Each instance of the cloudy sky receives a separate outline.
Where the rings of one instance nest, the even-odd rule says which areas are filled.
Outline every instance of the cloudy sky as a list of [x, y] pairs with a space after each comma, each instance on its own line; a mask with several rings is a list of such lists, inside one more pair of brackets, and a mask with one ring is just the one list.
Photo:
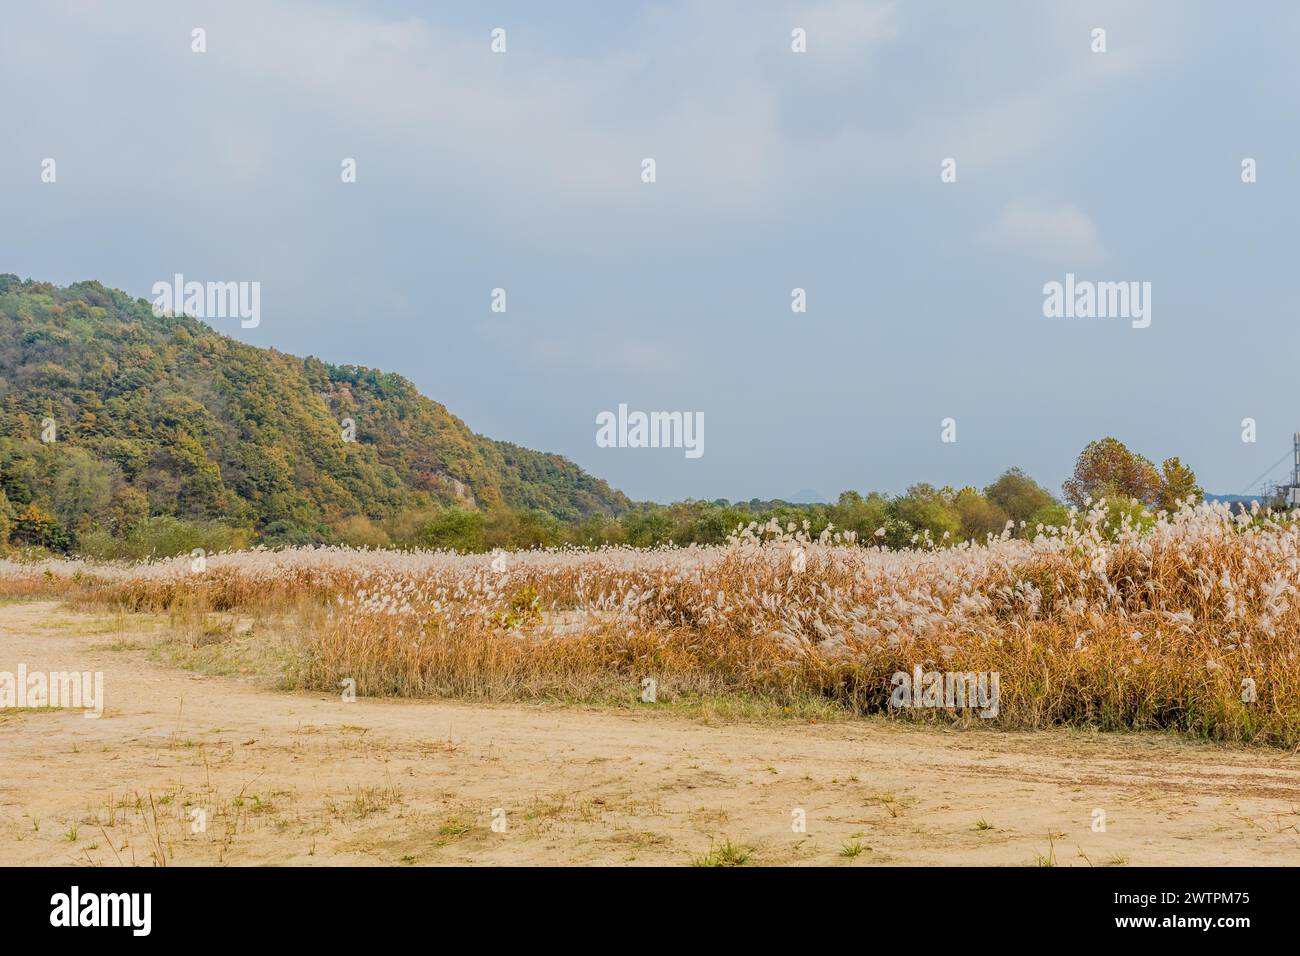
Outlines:
[[[638, 499], [789, 497], [800, 491], [901, 490], [913, 482], [984, 485], [1015, 463], [1057, 490], [1085, 442], [1111, 433], [1155, 460], [1179, 454], [1214, 492], [1238, 493], [1287, 450], [1299, 422], [1300, 293], [1296, 279], [1300, 7], [1286, 3], [788, 2], [534, 3], [162, 2], [45, 2], [7, 8], [0, 36], [0, 271], [63, 283], [92, 278], [145, 298], [160, 278], [260, 281], [261, 326], [213, 319], [214, 327], [256, 345], [400, 372], [484, 434], [564, 454]], [[1043, 285], [1070, 272], [1085, 280], [1151, 282], [1151, 323], [1043, 317]], [[705, 451], [597, 448], [595, 416], [618, 407], [704, 412]], [[1240, 441], [1244, 417], [1258, 421], [1258, 444]], [[57, 160], [57, 183], [40, 182], [42, 159]], [[343, 158], [356, 158], [358, 182], [341, 183]], [[793, 288], [807, 289], [807, 313], [791, 312]], [[507, 313], [489, 310], [495, 287], [507, 290]], [[657, 182], [641, 182], [642, 158], [656, 159]], [[941, 162], [956, 159], [957, 182], [940, 182]], [[1241, 182], [1245, 157], [1257, 160], [1258, 182]], [[507, 53], [489, 49], [495, 27], [506, 30]], [[191, 52], [193, 29], [206, 30], [207, 53]], [[791, 52], [793, 29], [806, 30], [807, 53]], [[956, 419], [956, 443], [939, 440], [946, 417]], [[1106, 53], [1092, 52], [1096, 27], [1106, 29]]]

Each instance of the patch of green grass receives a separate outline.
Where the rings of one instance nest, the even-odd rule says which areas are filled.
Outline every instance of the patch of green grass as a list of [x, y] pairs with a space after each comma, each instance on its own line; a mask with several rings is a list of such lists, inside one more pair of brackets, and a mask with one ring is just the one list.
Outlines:
[[41, 631], [57, 633], [71, 633], [82, 636], [114, 634], [120, 635], [127, 630], [128, 620], [124, 613], [110, 615], [95, 615], [77, 614], [71, 617], [53, 616], [42, 621], [38, 626]]
[[704, 855], [693, 859], [691, 865], [697, 867], [736, 867], [744, 865], [750, 858], [753, 852], [753, 848], [742, 844], [735, 844], [728, 840], [719, 846], [715, 846], [711, 843], [710, 850]]
[[473, 823], [461, 817], [450, 817], [438, 828], [438, 834], [442, 836], [448, 836], [453, 837], [462, 835], [469, 832], [473, 829]]
[[363, 786], [353, 790], [350, 786], [347, 791], [349, 799], [341, 803], [329, 798], [325, 802], [326, 810], [339, 819], [363, 820], [373, 815], [385, 812], [394, 806], [400, 806], [403, 802], [403, 798], [399, 790], [394, 787]]
[[302, 651], [289, 641], [250, 631], [226, 636], [221, 639], [195, 645], [181, 635], [175, 634], [148, 647], [149, 658], [158, 663], [211, 676], [254, 678], [266, 684], [279, 687], [287, 684], [287, 674], [302, 660]]
[[147, 650], [154, 645], [142, 641], [125, 638], [121, 638], [105, 644], [91, 645], [90, 649], [95, 651], [126, 652]]
[[848, 858], [854, 858], [860, 855], [866, 848], [860, 842], [852, 841], [842, 845], [839, 855]]
[[84, 710], [83, 708], [53, 707], [48, 706], [36, 707], [28, 707], [0, 707], [0, 720], [11, 717], [44, 713], [65, 713]]

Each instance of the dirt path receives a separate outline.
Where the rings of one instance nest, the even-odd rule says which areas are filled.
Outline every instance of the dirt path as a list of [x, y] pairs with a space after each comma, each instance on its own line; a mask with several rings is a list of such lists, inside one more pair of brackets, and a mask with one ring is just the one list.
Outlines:
[[[818, 725], [800, 722], [711, 726], [662, 712], [630, 713], [554, 707], [364, 700], [280, 692], [160, 666], [98, 622], [46, 602], [0, 605], [0, 669], [103, 671], [108, 708], [98, 721], [69, 710], [0, 711], [0, 864], [195, 864], [686, 863], [730, 842], [749, 847], [749, 864], [1034, 864], [1047, 857], [1062, 865], [1300, 864], [1300, 757], [1284, 753], [1191, 744], [1158, 736], [940, 730], [877, 719]], [[796, 810], [804, 811], [806, 833], [792, 831]], [[1096, 810], [1105, 812], [1105, 832], [1093, 832]], [[494, 809], [506, 830], [493, 832]]]

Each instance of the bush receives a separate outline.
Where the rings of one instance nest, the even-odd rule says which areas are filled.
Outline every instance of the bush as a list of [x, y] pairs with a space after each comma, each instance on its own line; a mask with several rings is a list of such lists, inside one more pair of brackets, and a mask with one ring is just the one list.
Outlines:
[[190, 553], [196, 549], [211, 553], [247, 548], [251, 542], [252, 532], [248, 529], [235, 528], [216, 522], [186, 521], [168, 516], [160, 516], [146, 519], [136, 524], [124, 538], [116, 538], [104, 532], [88, 533], [81, 538], [78, 550], [83, 555], [100, 560], [165, 558]]
[[261, 543], [270, 548], [283, 547], [300, 547], [315, 544], [324, 543], [323, 537], [288, 520], [281, 520], [270, 523], [262, 532]]
[[386, 531], [366, 517], [358, 516], [343, 520], [334, 526], [334, 537], [337, 542], [351, 547], [384, 548], [392, 545], [392, 540]]
[[1064, 504], [1054, 502], [1035, 511], [1026, 521], [1026, 527], [1020, 530], [1020, 536], [1032, 540], [1038, 532], [1039, 524], [1045, 529], [1055, 527], [1067, 527], [1070, 523], [1070, 509]]
[[417, 540], [421, 547], [455, 550], [461, 552], [483, 551], [485, 538], [483, 514], [457, 507], [451, 507], [439, 510], [419, 528]]
[[54, 516], [34, 503], [30, 503], [17, 515], [11, 535], [11, 542], [20, 545], [42, 547], [54, 552], [67, 553], [75, 544], [75, 537], [60, 525]]

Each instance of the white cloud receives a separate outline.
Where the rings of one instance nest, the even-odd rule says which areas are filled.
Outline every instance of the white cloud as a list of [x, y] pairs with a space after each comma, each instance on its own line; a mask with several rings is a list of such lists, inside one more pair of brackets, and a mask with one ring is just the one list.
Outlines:
[[791, 17], [792, 23], [808, 30], [808, 56], [824, 57], [835, 64], [859, 62], [864, 55], [883, 41], [895, 37], [894, 3], [888, 2], [866, 3], [861, 0], [827, 0]]
[[1088, 260], [1098, 259], [1103, 253], [1093, 222], [1087, 214], [1070, 203], [1048, 204], [1035, 200], [1022, 198], [1013, 201], [1004, 208], [1001, 218], [991, 233], [996, 240], [1014, 247], [1021, 252], [1044, 256]]

